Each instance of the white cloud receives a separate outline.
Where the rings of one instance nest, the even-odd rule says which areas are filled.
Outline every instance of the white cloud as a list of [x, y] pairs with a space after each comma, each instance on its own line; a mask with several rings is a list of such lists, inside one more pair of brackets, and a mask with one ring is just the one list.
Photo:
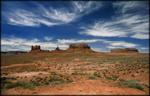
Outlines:
[[93, 48], [94, 47], [90, 48], [94, 51], [99, 52], [107, 52], [110, 51], [106, 49], [108, 48], [101, 48], [95, 47]]
[[3, 12], [3, 16], [5, 16], [7, 20], [8, 24], [22, 26], [40, 26], [42, 23], [42, 25], [51, 26], [64, 24], [69, 23], [76, 20], [82, 16], [91, 12], [101, 7], [102, 4], [100, 2], [94, 1], [90, 1], [86, 2], [82, 1], [72, 1], [67, 3], [72, 6], [68, 7], [67, 9], [64, 5], [64, 7], [56, 8], [51, 7], [53, 6], [46, 7], [40, 3], [34, 2], [33, 4], [37, 7], [34, 7], [38, 10], [32, 10], [34, 9], [28, 10], [27, 10], [19, 8], [14, 11]]
[[[29, 51], [31, 46], [34, 45], [41, 45], [41, 48], [45, 50], [52, 50], [56, 48], [57, 46], [57, 42], [52, 41], [50, 42], [51, 41], [47, 42], [48, 41], [44, 42], [39, 40], [35, 38], [36, 39], [33, 39], [29, 40], [31, 39], [26, 39], [15, 37], [11, 37], [9, 38], [2, 38], [1, 41], [1, 47], [2, 51], [9, 51], [7, 50], [12, 51], [16, 50], [15, 51], [17, 50], [24, 51]], [[60, 45], [59, 47], [63, 49], [65, 48], [63, 47], [67, 48], [67, 45], [65, 44], [58, 44]]]
[[145, 6], [147, 10], [148, 8], [148, 4], [147, 3], [149, 2], [145, 1], [117, 1], [119, 2], [114, 2], [113, 5], [115, 8], [119, 8], [118, 9], [117, 13], [119, 10], [119, 12], [125, 14], [123, 13], [127, 13], [133, 10], [138, 10], [143, 8], [144, 7], [145, 9]]
[[87, 14], [94, 10], [95, 10], [103, 6], [102, 3], [102, 2], [97, 1], [99, 2], [95, 1], [87, 1], [89, 2], [85, 1], [87, 2], [83, 1], [73, 1], [72, 4], [74, 6], [74, 10], [76, 13], [80, 13]]
[[44, 39], [44, 40], [49, 41], [50, 41], [54, 38], [45, 36]]
[[8, 21], [9, 24], [13, 25], [28, 26], [39, 26], [39, 22], [36, 21], [35, 13], [34, 15], [32, 12], [24, 10], [16, 10], [15, 12], [9, 13], [8, 13], [6, 17], [7, 17]]
[[[102, 19], [97, 20], [97, 22], [88, 25], [83, 27], [82, 25], [81, 29], [83, 29], [78, 33], [92, 36], [103, 37], [127, 37], [139, 39], [148, 39], [149, 31], [149, 17], [147, 7], [148, 4], [141, 2], [135, 1], [131, 1], [129, 2], [117, 2], [113, 3], [113, 6], [119, 9], [115, 11], [116, 13], [117, 14], [113, 15], [111, 19], [108, 19], [104, 21], [103, 19], [101, 20]], [[144, 12], [142, 11], [146, 12], [143, 14], [139, 12]], [[140, 10], [137, 10], [138, 9]]]
[[132, 38], [143, 39], [149, 39], [149, 34], [146, 34], [139, 33], [135, 34], [131, 36]]
[[113, 21], [112, 23], [110, 22], [99, 22], [101, 21], [97, 22], [93, 25], [91, 25], [86, 28], [84, 28], [84, 30], [80, 32], [80, 34], [84, 34], [94, 36], [109, 37], [117, 37], [115, 36], [121, 37], [125, 37], [127, 34], [127, 32], [125, 32], [122, 30], [120, 30], [122, 29], [113, 25]]
[[70, 39], [69, 39], [58, 39], [58, 43], [65, 44], [78, 43], [92, 43], [100, 41], [103, 41], [100, 39], [87, 39], [83, 40], [85, 39], [82, 40]]
[[142, 39], [148, 39], [149, 32], [148, 27], [149, 29], [149, 19], [148, 15], [144, 16], [142, 15], [133, 15], [127, 14], [125, 15], [124, 15], [117, 17], [112, 18], [112, 20], [106, 21], [100, 21], [100, 20], [93, 24], [91, 24], [85, 27], [81, 27], [82, 31], [79, 33], [82, 34], [94, 36], [105, 37], [128, 37]]
[[137, 47], [139, 45], [137, 44], [132, 43], [121, 41], [116, 41], [114, 42], [115, 41], [111, 42], [108, 44], [114, 47]]
[[139, 47], [139, 50], [143, 53], [149, 53], [149, 47]]

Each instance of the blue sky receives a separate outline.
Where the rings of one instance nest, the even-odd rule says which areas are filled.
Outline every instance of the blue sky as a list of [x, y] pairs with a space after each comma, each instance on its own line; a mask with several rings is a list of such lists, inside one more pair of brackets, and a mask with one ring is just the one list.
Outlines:
[[16, 50], [24, 51], [29, 51], [31, 45], [41, 45], [42, 49], [49, 50], [53, 50], [58, 46], [63, 50], [67, 49], [70, 43], [88, 43], [94, 51], [109, 51], [114, 48], [125, 48], [129, 47], [134, 48], [138, 48], [142, 52], [148, 52], [149, 48], [149, 16], [148, 9], [149, 11], [148, 1], [89, 1], [2, 1], [2, 18], [1, 25], [2, 23], [1, 42], [1, 47], [2, 51], [18, 51]]

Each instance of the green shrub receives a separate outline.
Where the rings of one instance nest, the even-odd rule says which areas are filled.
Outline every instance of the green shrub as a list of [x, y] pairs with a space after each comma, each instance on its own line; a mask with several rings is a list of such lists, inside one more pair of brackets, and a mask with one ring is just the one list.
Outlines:
[[145, 87], [136, 80], [123, 80], [119, 82], [119, 85], [122, 86], [133, 88], [143, 90], [144, 88]]
[[115, 79], [116, 81], [118, 77], [116, 76], [112, 76], [110, 77], [106, 77], [106, 79], [113, 80], [115, 81]]
[[63, 83], [65, 81], [58, 75], [52, 75], [49, 80], [50, 83]]
[[89, 79], [94, 79], [101, 78], [101, 74], [99, 72], [95, 72], [89, 76]]
[[73, 80], [66, 76], [62, 76], [58, 74], [54, 74], [56, 75], [51, 75], [49, 78], [48, 82], [50, 82], [48, 83], [53, 85], [54, 84], [60, 84], [64, 83], [73, 82]]
[[94, 76], [92, 75], [88, 77], [90, 78], [88, 79], [98, 79]]
[[37, 85], [31, 82], [27, 82], [19, 81], [19, 82], [7, 84], [6, 88], [8, 89], [16, 87], [21, 87], [27, 89], [32, 89], [37, 86]]

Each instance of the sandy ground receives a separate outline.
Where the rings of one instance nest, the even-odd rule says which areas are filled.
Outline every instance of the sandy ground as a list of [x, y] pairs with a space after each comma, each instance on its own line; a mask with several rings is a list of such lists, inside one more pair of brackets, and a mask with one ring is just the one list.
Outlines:
[[[95, 61], [100, 59], [101, 55], [95, 55], [91, 58], [86, 59], [76, 58], [75, 58], [69, 61], [63, 59], [65, 57], [57, 58], [46, 58], [45, 61], [40, 61], [40, 60], [33, 63], [23, 64], [14, 64], [7, 66], [3, 66], [1, 67], [2, 71], [2, 76], [9, 77], [13, 77], [17, 79], [15, 80], [32, 81], [30, 80], [37, 78], [35, 77], [39, 77], [43, 79], [48, 76], [55, 72], [55, 73], [60, 74], [66, 78], [65, 75], [73, 79], [73, 82], [68, 83], [64, 83], [56, 85], [46, 85], [38, 86], [31, 90], [32, 89], [24, 89], [20, 87], [11, 88], [4, 91], [3, 94], [10, 95], [10, 94], [17, 95], [59, 95], [57, 94], [66, 95], [117, 95], [147, 95], [149, 91], [141, 90], [133, 88], [131, 88], [116, 86], [113, 83], [118, 81], [113, 81], [106, 79], [106, 76], [114, 76], [112, 75], [118, 76], [118, 79], [125, 79], [123, 80], [129, 79], [134, 80], [138, 80], [141, 82], [139, 83], [147, 84], [147, 86], [149, 86], [148, 81], [149, 83], [149, 74], [147, 69], [147, 65], [136, 65], [126, 64], [121, 64], [110, 62], [104, 62], [106, 63], [101, 62], [99, 62], [104, 64], [99, 64], [98, 65], [99, 61]], [[97, 79], [90, 79], [86, 76], [91, 76], [88, 74], [93, 74], [94, 72], [98, 72], [102, 73], [102, 77]], [[73, 73], [77, 75], [75, 75], [71, 74]], [[149, 87], [146, 88], [149, 89]], [[113, 55], [115, 54], [110, 54]], [[93, 57], [96, 56], [98, 57]]]
[[128, 88], [122, 88], [111, 86], [104, 82], [105, 81], [97, 80], [81, 80], [83, 81], [79, 81], [68, 84], [56, 86], [43, 86], [36, 88], [32, 90], [25, 89], [19, 88], [14, 88], [7, 91], [6, 94], [10, 94], [23, 95], [27, 95], [31, 94], [38, 95], [51, 95], [49, 94], [58, 95], [62, 94], [67, 95], [86, 95], [84, 94], [89, 95], [87, 94], [92, 95], [122, 95], [120, 94], [129, 95], [143, 95], [146, 93], [144, 92], [136, 89]]

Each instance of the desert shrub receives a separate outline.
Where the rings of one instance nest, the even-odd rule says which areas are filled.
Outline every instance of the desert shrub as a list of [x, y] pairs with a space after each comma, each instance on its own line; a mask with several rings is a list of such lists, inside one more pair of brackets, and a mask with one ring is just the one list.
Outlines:
[[137, 89], [141, 90], [145, 89], [143, 88], [145, 87], [136, 80], [121, 80], [119, 83], [120, 86], [128, 87]]
[[31, 82], [27, 82], [19, 81], [15, 83], [12, 83], [8, 84], [6, 88], [7, 88], [10, 89], [8, 88], [21, 87], [27, 89], [32, 89], [36, 87], [37, 85]]
[[5, 81], [4, 83], [3, 81], [2, 91], [4, 89], [8, 89], [17, 87], [21, 87], [27, 89], [32, 89], [36, 87], [37, 85], [36, 84], [32, 82], [28, 82], [20, 81], [13, 83], [9, 81]]
[[49, 84], [54, 85], [55, 84], [59, 84], [72, 82], [74, 81], [70, 78], [69, 77], [57, 74], [54, 74], [50, 76], [48, 80]]
[[52, 75], [49, 80], [50, 83], [63, 83], [65, 81], [58, 75]]
[[101, 76], [100, 72], [95, 72], [92, 74], [96, 77], [101, 77]]
[[32, 89], [37, 86], [40, 86], [35, 82], [31, 82], [33, 81], [29, 82], [21, 81], [15, 82], [11, 82], [12, 78], [1, 77], [1, 88], [2, 86], [1, 90], [4, 91], [6, 89], [15, 88], [16, 87], [20, 87], [28, 89]]
[[110, 77], [106, 77], [106, 79], [113, 80], [115, 81], [115, 79], [116, 81], [118, 77], [116, 76], [112, 76]]
[[9, 79], [5, 77], [1, 77], [1, 84], [2, 90], [5, 89], [6, 89], [7, 85], [11, 84], [12, 83], [8, 80]]
[[99, 72], [95, 72], [89, 76], [89, 79], [94, 79], [101, 78], [101, 74]]
[[98, 78], [92, 75], [91, 76], [90, 74], [89, 79], [96, 79]]
[[87, 73], [77, 70], [76, 70], [71, 74], [74, 75], [89, 75]]

